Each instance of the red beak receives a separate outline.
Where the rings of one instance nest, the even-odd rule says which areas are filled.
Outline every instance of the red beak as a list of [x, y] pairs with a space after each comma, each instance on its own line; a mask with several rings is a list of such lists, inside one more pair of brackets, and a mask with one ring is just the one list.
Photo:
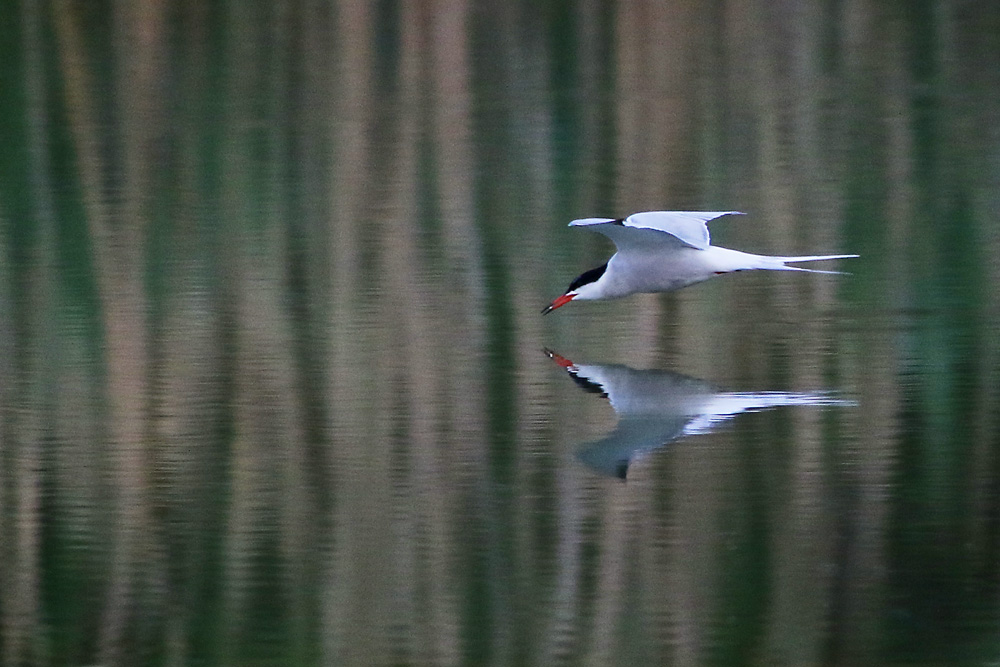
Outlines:
[[543, 309], [542, 314], [544, 315], [570, 302], [577, 294], [567, 293], [555, 299], [550, 305]]

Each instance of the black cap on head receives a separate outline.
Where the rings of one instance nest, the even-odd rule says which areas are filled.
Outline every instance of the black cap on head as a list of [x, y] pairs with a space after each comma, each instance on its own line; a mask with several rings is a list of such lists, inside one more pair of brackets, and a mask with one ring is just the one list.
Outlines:
[[596, 282], [605, 272], [607, 268], [607, 263], [606, 263], [598, 267], [585, 272], [573, 280], [566, 291], [568, 293], [573, 291], [584, 285]]

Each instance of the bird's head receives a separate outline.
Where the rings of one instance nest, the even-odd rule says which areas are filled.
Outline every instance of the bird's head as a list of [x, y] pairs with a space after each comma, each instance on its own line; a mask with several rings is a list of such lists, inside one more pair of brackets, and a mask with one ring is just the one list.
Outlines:
[[542, 311], [543, 316], [575, 299], [585, 300], [602, 298], [601, 291], [597, 285], [598, 281], [604, 275], [608, 265], [605, 264], [585, 272], [572, 281], [565, 293], [557, 298]]

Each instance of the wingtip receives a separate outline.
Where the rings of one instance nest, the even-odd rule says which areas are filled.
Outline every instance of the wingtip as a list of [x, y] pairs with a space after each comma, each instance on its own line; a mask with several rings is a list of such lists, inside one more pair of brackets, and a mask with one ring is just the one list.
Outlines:
[[[614, 222], [626, 219], [624, 218], [592, 217], [594, 218], [587, 218], [575, 219], [568, 223], [568, 226], [584, 226]], [[748, 215], [744, 212], [740, 211], [720, 211], [710, 213], [716, 218], [728, 215]], [[631, 214], [634, 215], [639, 215], [647, 213], [701, 213], [692, 211], [647, 211]]]
[[602, 224], [615, 221], [615, 218], [610, 218], [604, 217], [602, 218], [594, 217], [592, 218], [587, 218], [575, 219], [568, 223], [568, 226], [582, 226], [598, 224]]

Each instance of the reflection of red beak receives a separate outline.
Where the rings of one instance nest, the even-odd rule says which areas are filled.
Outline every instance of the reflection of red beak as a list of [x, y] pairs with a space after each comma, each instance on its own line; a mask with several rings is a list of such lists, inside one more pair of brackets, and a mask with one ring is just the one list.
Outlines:
[[572, 369], [576, 366], [572, 361], [553, 351], [545, 347], [544, 353], [561, 367], [568, 370]]
[[570, 302], [577, 294], [567, 293], [555, 299], [550, 305], [543, 309], [542, 314], [544, 315]]

